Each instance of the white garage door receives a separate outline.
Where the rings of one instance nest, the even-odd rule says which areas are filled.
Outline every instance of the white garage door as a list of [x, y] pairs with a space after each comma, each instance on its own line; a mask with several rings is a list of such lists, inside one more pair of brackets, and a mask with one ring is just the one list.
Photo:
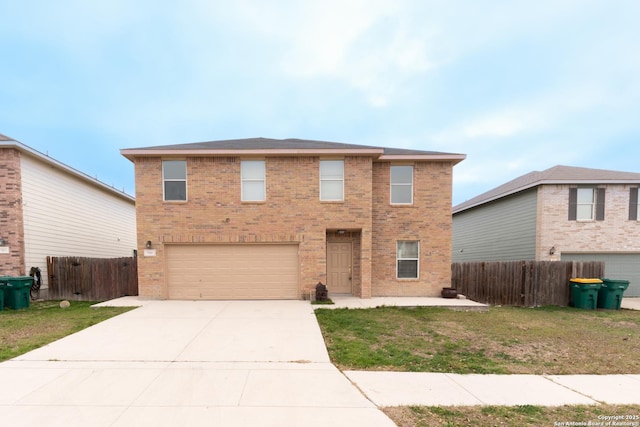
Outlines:
[[640, 254], [609, 254], [605, 253], [597, 254], [585, 254], [573, 253], [567, 254], [563, 253], [561, 257], [562, 261], [601, 261], [605, 262], [605, 277], [611, 279], [630, 280], [629, 288], [625, 291], [624, 296], [640, 296]]
[[298, 274], [298, 245], [230, 244], [226, 245], [167, 245], [167, 275], [169, 299], [196, 299], [213, 300], [236, 299], [299, 299]]

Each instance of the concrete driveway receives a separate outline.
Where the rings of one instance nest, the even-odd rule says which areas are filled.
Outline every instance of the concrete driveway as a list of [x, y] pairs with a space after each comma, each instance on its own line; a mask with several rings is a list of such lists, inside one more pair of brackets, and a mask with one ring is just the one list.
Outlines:
[[0, 365], [0, 377], [6, 386], [0, 388], [0, 408], [4, 424], [14, 426], [46, 425], [51, 426], [248, 426], [351, 426], [355, 425], [390, 426], [395, 425], [354, 387], [351, 382], [331, 364], [311, 304], [303, 301], [152, 301], [137, 309], [104, 322]]

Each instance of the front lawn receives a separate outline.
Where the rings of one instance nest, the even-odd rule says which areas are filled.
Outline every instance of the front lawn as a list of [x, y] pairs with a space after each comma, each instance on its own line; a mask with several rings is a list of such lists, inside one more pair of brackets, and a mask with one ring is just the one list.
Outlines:
[[639, 374], [640, 368], [640, 311], [590, 311], [572, 308], [549, 307], [535, 308], [492, 307], [488, 312], [466, 312], [430, 307], [408, 308], [382, 307], [373, 309], [317, 309], [316, 313], [332, 362], [342, 370], [384, 370], [395, 371], [499, 374]]
[[72, 301], [70, 307], [65, 309], [60, 308], [59, 301], [41, 301], [32, 303], [29, 308], [17, 310], [6, 309], [0, 312], [0, 362], [10, 359], [98, 323], [112, 317], [133, 309], [130, 307], [116, 307], [94, 308], [89, 307], [95, 302], [80, 302]]

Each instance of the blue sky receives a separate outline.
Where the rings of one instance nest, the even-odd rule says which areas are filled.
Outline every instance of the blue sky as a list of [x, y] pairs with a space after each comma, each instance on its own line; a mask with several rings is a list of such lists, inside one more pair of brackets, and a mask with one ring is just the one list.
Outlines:
[[98, 0], [23, 1], [0, 0], [0, 132], [122, 190], [134, 193], [133, 165], [118, 153], [123, 148], [249, 137], [296, 138], [451, 152], [467, 154], [468, 158], [454, 168], [454, 205], [521, 175], [559, 164], [640, 172], [640, 1], [632, 0], [459, 0], [307, 0], [162, 1]]

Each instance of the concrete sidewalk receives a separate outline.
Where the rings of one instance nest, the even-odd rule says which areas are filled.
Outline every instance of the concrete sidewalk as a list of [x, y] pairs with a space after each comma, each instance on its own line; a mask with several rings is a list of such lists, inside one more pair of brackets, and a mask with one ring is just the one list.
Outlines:
[[395, 406], [418, 405], [424, 406], [525, 405], [554, 406], [568, 405], [621, 404], [640, 404], [640, 375], [566, 375], [562, 376], [510, 375], [468, 375], [437, 373], [381, 372], [344, 371], [345, 375], [377, 406]]
[[335, 304], [319, 304], [313, 305], [314, 309], [327, 309], [348, 308], [352, 309], [361, 308], [373, 308], [386, 306], [395, 307], [437, 307], [448, 308], [458, 310], [474, 310], [485, 311], [489, 309], [489, 305], [480, 303], [467, 299], [461, 299], [455, 298], [451, 299], [447, 299], [439, 297], [375, 297], [364, 299], [350, 295], [336, 294], [330, 294], [329, 297]]

